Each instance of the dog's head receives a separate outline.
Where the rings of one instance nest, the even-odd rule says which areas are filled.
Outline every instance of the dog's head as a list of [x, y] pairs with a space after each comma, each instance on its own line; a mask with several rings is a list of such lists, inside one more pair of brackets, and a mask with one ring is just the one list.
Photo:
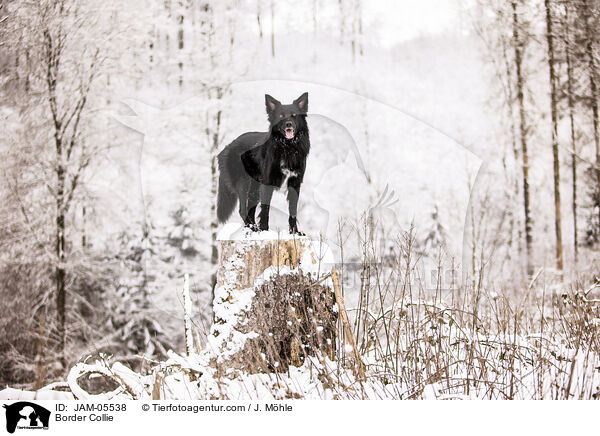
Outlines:
[[265, 95], [266, 110], [270, 124], [270, 130], [272, 134], [288, 141], [292, 141], [298, 138], [299, 134], [303, 133], [307, 131], [306, 117], [308, 108], [308, 93], [305, 92], [290, 105], [282, 105], [280, 102], [269, 95]]

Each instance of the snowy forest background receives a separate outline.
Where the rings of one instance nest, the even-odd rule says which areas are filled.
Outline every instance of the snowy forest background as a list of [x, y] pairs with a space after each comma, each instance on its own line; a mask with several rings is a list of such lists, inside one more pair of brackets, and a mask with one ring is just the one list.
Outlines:
[[[266, 129], [265, 92], [286, 103], [308, 90], [312, 147], [299, 208], [299, 227], [313, 239], [325, 238], [343, 269], [344, 290], [362, 352], [385, 361], [393, 352], [378, 341], [407, 314], [383, 309], [401, 299], [387, 288], [402, 268], [403, 299], [408, 286], [420, 299], [434, 298], [421, 330], [412, 322], [408, 335], [434, 347], [419, 358], [407, 350], [407, 371], [434, 375], [417, 380], [421, 394], [451, 368], [429, 352], [443, 345], [441, 327], [430, 326], [435, 311], [441, 324], [448, 311], [460, 314], [442, 324], [463, 323], [466, 347], [460, 350], [461, 383], [491, 377], [486, 358], [505, 383], [494, 398], [516, 398], [515, 361], [531, 366], [535, 376], [522, 398], [572, 397], [579, 376], [578, 398], [593, 398], [598, 388], [599, 318], [595, 297], [600, 231], [600, 129], [598, 108], [600, 48], [600, 1], [469, 0], [413, 2], [182, 0], [144, 1], [4, 0], [0, 2], [0, 150], [1, 154], [0, 263], [0, 384], [35, 389], [64, 378], [70, 366], [89, 355], [110, 354], [142, 373], [150, 360], [166, 360], [169, 350], [184, 352], [183, 309], [180, 293], [185, 272], [190, 274], [195, 326], [202, 342], [212, 321], [211, 299], [216, 263], [216, 153], [243, 132]], [[286, 229], [286, 208], [283, 196], [275, 194], [272, 227]], [[479, 334], [501, 336], [500, 348], [488, 355], [472, 339]], [[375, 264], [387, 278], [371, 276]], [[379, 312], [370, 322], [364, 314]]]

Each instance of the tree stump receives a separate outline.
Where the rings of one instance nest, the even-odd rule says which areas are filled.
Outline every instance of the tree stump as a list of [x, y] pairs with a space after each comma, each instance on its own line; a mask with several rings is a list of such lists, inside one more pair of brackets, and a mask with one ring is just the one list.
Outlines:
[[223, 373], [236, 368], [250, 373], [286, 371], [290, 365], [301, 366], [306, 356], [318, 354], [334, 359], [338, 310], [330, 274], [333, 264], [333, 255], [325, 244], [313, 241], [308, 238], [288, 235], [281, 236], [273, 232], [248, 234], [239, 239], [225, 238], [219, 239], [219, 261], [213, 306], [215, 319], [209, 335], [208, 347], [213, 364]]

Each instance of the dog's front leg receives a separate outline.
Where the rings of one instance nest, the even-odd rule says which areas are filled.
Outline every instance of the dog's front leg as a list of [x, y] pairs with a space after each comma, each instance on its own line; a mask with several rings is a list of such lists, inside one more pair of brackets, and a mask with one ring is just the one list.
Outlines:
[[262, 232], [269, 229], [269, 214], [270, 204], [274, 188], [272, 186], [266, 185], [261, 184], [260, 189], [260, 205], [259, 224], [259, 228]]
[[289, 228], [291, 234], [295, 234], [304, 235], [303, 233], [298, 231], [297, 222], [297, 208], [299, 197], [301, 181], [296, 177], [289, 177], [287, 185], [287, 195], [289, 214]]
[[255, 213], [259, 200], [259, 183], [255, 181], [251, 181], [249, 186], [247, 208], [246, 216], [244, 220], [245, 226], [253, 230], [253, 231], [257, 231], [258, 229], [255, 223]]

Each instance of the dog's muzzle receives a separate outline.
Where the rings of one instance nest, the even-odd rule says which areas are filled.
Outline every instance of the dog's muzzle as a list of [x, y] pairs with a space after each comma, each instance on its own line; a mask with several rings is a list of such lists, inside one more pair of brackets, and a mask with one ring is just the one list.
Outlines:
[[283, 133], [286, 139], [293, 139], [295, 135], [295, 131], [296, 131], [294, 123], [291, 121], [285, 121], [283, 125]]

